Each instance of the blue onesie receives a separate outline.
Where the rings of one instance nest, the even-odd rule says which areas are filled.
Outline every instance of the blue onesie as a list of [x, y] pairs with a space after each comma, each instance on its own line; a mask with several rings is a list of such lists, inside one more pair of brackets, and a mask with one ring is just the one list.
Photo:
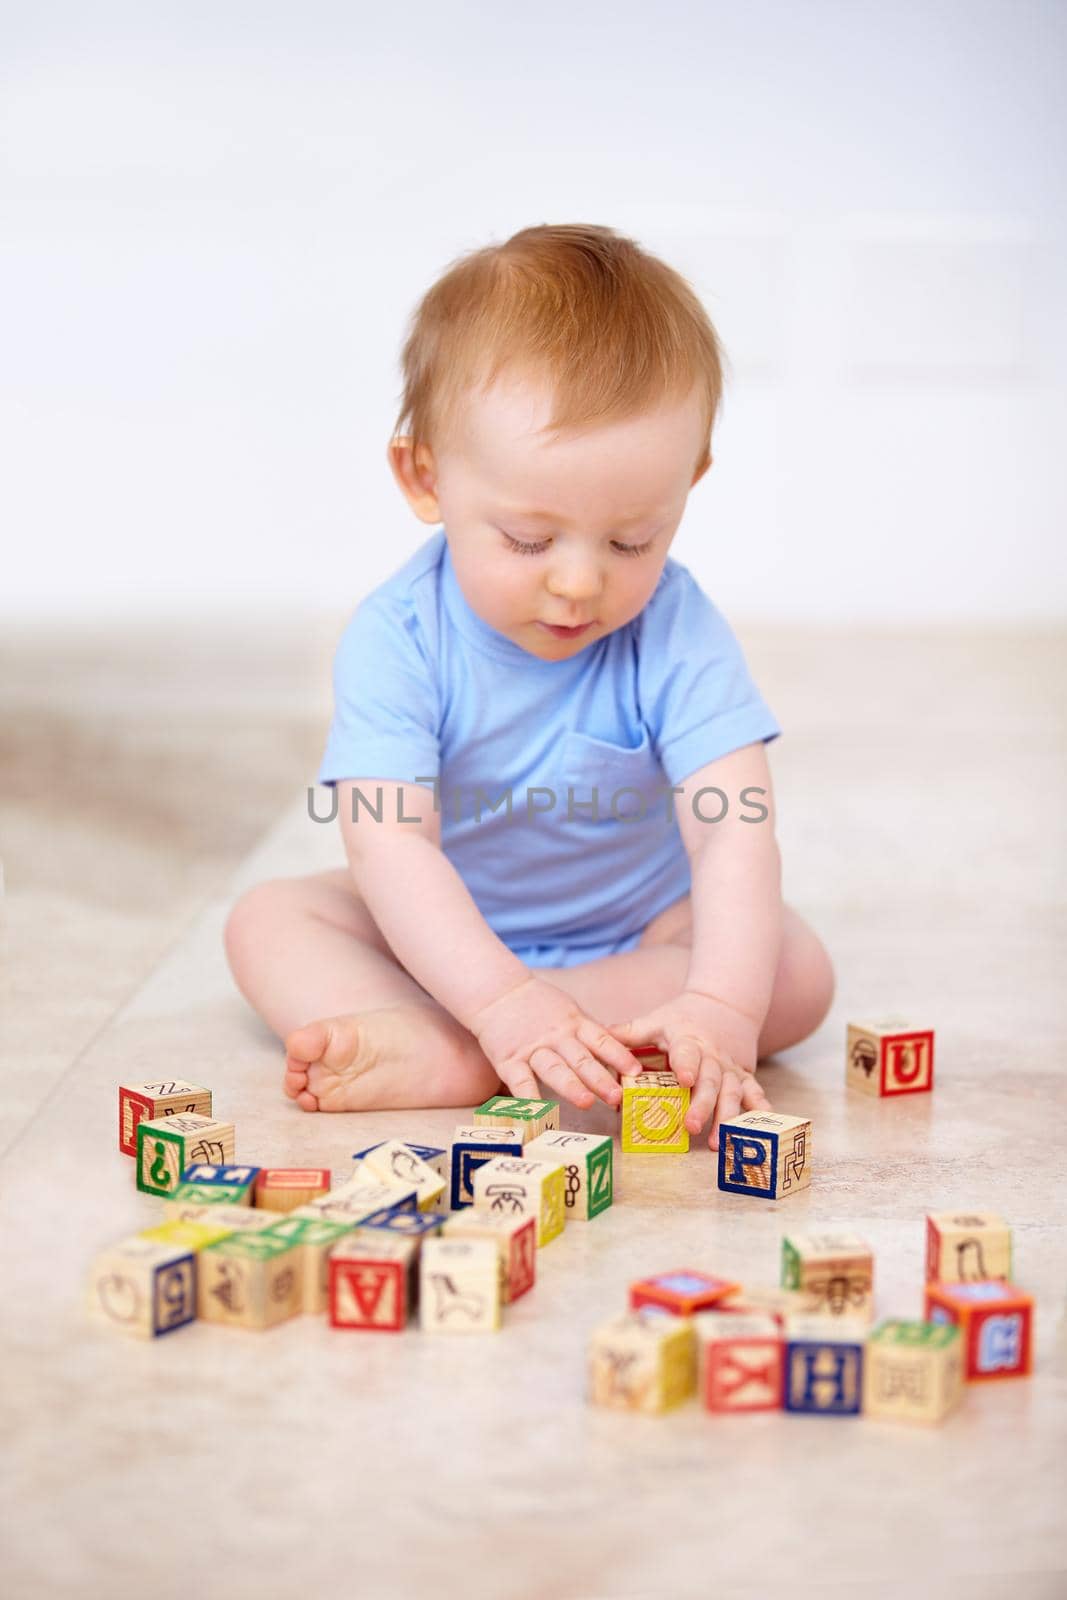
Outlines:
[[[319, 777], [324, 785], [358, 777], [434, 787], [444, 851], [496, 935], [530, 967], [566, 967], [636, 947], [647, 922], [690, 889], [690, 866], [673, 811], [680, 798], [669, 791], [705, 764], [754, 741], [770, 742], [781, 731], [749, 675], [740, 647], [728, 624], [684, 566], [668, 557], [654, 593], [638, 617], [565, 660], [542, 661], [492, 628], [470, 608], [459, 587], [442, 527], [358, 606], [339, 643], [334, 664], [334, 713]], [[364, 784], [358, 823], [373, 828], [374, 784]], [[700, 806], [711, 827], [723, 804], [713, 793]], [[395, 815], [395, 793], [384, 794]]]

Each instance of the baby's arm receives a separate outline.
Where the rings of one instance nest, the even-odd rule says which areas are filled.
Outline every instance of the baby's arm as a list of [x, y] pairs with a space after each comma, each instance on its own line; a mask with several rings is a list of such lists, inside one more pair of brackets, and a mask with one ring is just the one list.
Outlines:
[[[595, 1094], [613, 1106], [621, 1097], [617, 1082], [602, 1062], [622, 1073], [639, 1071], [640, 1063], [602, 1025], [586, 1015], [571, 997], [547, 981], [535, 977], [489, 927], [457, 871], [440, 848], [440, 820], [429, 788], [379, 779], [358, 779], [338, 782], [338, 807], [345, 848], [354, 882], [388, 945], [412, 977], [473, 1034], [512, 1094], [537, 1096], [536, 1075], [575, 1105], [589, 1107]], [[353, 821], [352, 790], [357, 788], [372, 801], [380, 788], [383, 798], [381, 822], [360, 806]]]

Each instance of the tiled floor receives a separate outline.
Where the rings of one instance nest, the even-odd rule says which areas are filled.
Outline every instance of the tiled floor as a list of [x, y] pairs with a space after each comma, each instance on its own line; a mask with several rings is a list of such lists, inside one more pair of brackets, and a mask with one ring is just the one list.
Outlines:
[[[788, 898], [816, 924], [834, 954], [840, 981], [833, 1014], [818, 1035], [764, 1070], [775, 1103], [813, 1117], [819, 1172], [808, 1196], [765, 1208], [715, 1192], [708, 1154], [619, 1160], [617, 1207], [544, 1251], [538, 1290], [509, 1314], [503, 1333], [474, 1340], [343, 1335], [307, 1318], [258, 1337], [198, 1325], [145, 1347], [91, 1330], [80, 1309], [84, 1274], [95, 1250], [157, 1216], [114, 1146], [115, 1085], [124, 1074], [180, 1069], [215, 1088], [216, 1106], [236, 1121], [241, 1158], [346, 1166], [350, 1152], [388, 1129], [431, 1142], [458, 1120], [453, 1112], [307, 1118], [280, 1097], [278, 1047], [231, 989], [219, 943], [226, 907], [244, 883], [339, 860], [336, 839], [306, 820], [299, 793], [318, 756], [332, 624], [316, 634], [52, 642], [8, 639], [0, 656], [7, 946], [3, 1044], [4, 1435], [18, 1446], [2, 1551], [5, 1594], [154, 1597], [332, 1594], [611, 1597], [907, 1594], [1049, 1597], [1067, 1594], [1067, 1541], [1062, 1514], [1067, 1418], [1065, 1128], [1065, 638], [1048, 635], [740, 630], [756, 676], [788, 732], [773, 750]], [[1016, 1229], [1017, 1278], [1038, 1296], [1037, 1376], [985, 1388], [939, 1431], [769, 1415], [727, 1423], [690, 1407], [659, 1420], [596, 1412], [583, 1401], [585, 1334], [621, 1304], [629, 1278], [683, 1261], [770, 1283], [785, 1226], [842, 1224], [868, 1234], [877, 1249], [879, 1312], [918, 1312], [924, 1211], [976, 1202], [1005, 1213]], [[933, 1101], [882, 1107], [842, 1091], [843, 1021], [872, 1008], [908, 1010], [938, 1028], [939, 1085]]]

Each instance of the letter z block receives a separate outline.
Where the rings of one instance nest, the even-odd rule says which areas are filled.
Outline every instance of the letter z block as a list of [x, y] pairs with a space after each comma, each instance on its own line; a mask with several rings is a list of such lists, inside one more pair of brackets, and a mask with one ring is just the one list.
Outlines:
[[212, 1117], [212, 1090], [178, 1079], [165, 1079], [152, 1082], [124, 1084], [119, 1086], [119, 1147], [126, 1155], [137, 1156], [137, 1129], [140, 1122], [184, 1112]]
[[470, 1333], [496, 1330], [500, 1325], [500, 1270], [498, 1245], [491, 1239], [454, 1237], [428, 1240], [420, 1254], [420, 1327], [425, 1333]]
[[536, 1220], [536, 1243], [542, 1247], [563, 1233], [565, 1222], [564, 1187], [565, 1177], [562, 1163], [500, 1156], [482, 1165], [473, 1173], [474, 1209], [509, 1217], [528, 1216]]
[[631, 1284], [628, 1303], [633, 1311], [646, 1307], [655, 1307], [677, 1316], [689, 1316], [702, 1311], [709, 1311], [740, 1290], [740, 1285], [698, 1271], [684, 1269], [676, 1271], [661, 1273]]
[[646, 1071], [621, 1079], [622, 1099], [621, 1148], [627, 1153], [683, 1153], [689, 1150], [689, 1135], [684, 1123], [690, 1100], [690, 1090], [678, 1082], [672, 1071]]
[[653, 1313], [631, 1312], [602, 1325], [591, 1334], [588, 1353], [589, 1397], [593, 1404], [618, 1409], [660, 1414], [674, 1407], [694, 1392], [696, 1385], [696, 1345], [692, 1320]]
[[720, 1190], [773, 1200], [791, 1196], [810, 1186], [812, 1170], [812, 1126], [810, 1120], [774, 1112], [749, 1111], [722, 1125], [719, 1130], [718, 1185]]
[[871, 1332], [866, 1345], [864, 1377], [864, 1413], [882, 1419], [927, 1423], [939, 1423], [956, 1407], [963, 1390], [962, 1341], [958, 1327], [951, 1325], [887, 1319]]
[[442, 1231], [445, 1237], [489, 1238], [496, 1242], [500, 1252], [501, 1272], [501, 1297], [503, 1304], [511, 1303], [534, 1286], [536, 1275], [536, 1220], [531, 1216], [508, 1216], [475, 1208], [463, 1209], [447, 1220]]
[[524, 1141], [523, 1133], [520, 1127], [477, 1127], [473, 1125], [461, 1125], [455, 1129], [450, 1145], [450, 1205], [453, 1212], [474, 1204], [472, 1181], [474, 1172], [488, 1161], [504, 1154], [519, 1157], [523, 1155]]
[[783, 1347], [778, 1323], [771, 1315], [704, 1312], [694, 1317], [694, 1327], [698, 1343], [698, 1372], [703, 1403], [708, 1410], [715, 1412], [757, 1411], [781, 1408]]
[[413, 1240], [394, 1237], [383, 1233], [373, 1234], [355, 1233], [334, 1246], [328, 1261], [330, 1322], [333, 1327], [377, 1331], [402, 1331], [416, 1303], [418, 1246]]
[[474, 1123], [477, 1127], [498, 1126], [521, 1128], [526, 1144], [549, 1130], [559, 1128], [560, 1118], [559, 1104], [553, 1101], [509, 1096], [493, 1096], [475, 1110]]
[[195, 1114], [176, 1113], [162, 1118], [143, 1121], [137, 1127], [137, 1187], [144, 1192], [166, 1198], [176, 1190], [187, 1167], [193, 1164], [225, 1165], [234, 1161], [234, 1125]]
[[301, 1250], [292, 1240], [270, 1236], [266, 1230], [259, 1233], [232, 1234], [201, 1251], [198, 1257], [198, 1313], [202, 1320], [247, 1329], [267, 1329], [302, 1312], [303, 1280]]
[[815, 1314], [861, 1317], [869, 1322], [873, 1316], [873, 1253], [870, 1246], [858, 1236], [826, 1234], [783, 1237], [781, 1283], [784, 1289], [803, 1291], [813, 1303], [810, 1308]]
[[196, 1319], [197, 1281], [195, 1252], [191, 1248], [136, 1235], [113, 1246], [97, 1257], [90, 1272], [87, 1305], [90, 1319], [135, 1337], [154, 1338], [174, 1330]]
[[1032, 1337], [1033, 1299], [1003, 1279], [953, 1284], [929, 1283], [925, 1292], [925, 1320], [959, 1326], [963, 1343], [964, 1377], [969, 1382], [1028, 1376], [1032, 1369]]
[[883, 1098], [933, 1091], [934, 1031], [916, 1029], [900, 1018], [890, 1018], [879, 1022], [849, 1024], [847, 1030], [846, 1063], [846, 1081], [849, 1087], [871, 1096]]
[[863, 1391], [864, 1331], [858, 1323], [849, 1324], [849, 1319], [818, 1316], [799, 1316], [786, 1319], [783, 1383], [784, 1407], [787, 1411], [832, 1416], [850, 1416], [860, 1414]]
[[983, 1281], [1000, 1278], [1010, 1280], [1012, 1272], [1012, 1245], [1011, 1230], [1001, 1217], [993, 1213], [961, 1211], [927, 1215], [925, 1281], [942, 1283]]
[[565, 1175], [564, 1200], [567, 1221], [590, 1220], [612, 1205], [613, 1197], [613, 1142], [610, 1136], [557, 1130], [544, 1133], [527, 1144], [524, 1152], [527, 1158], [563, 1163]]

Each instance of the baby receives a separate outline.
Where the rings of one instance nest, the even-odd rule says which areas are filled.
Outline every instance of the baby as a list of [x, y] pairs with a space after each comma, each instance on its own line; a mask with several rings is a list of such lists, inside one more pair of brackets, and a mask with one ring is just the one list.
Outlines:
[[404, 402], [387, 454], [401, 494], [432, 535], [358, 607], [336, 650], [335, 709], [318, 781], [332, 787], [348, 868], [261, 884], [237, 901], [226, 924], [226, 951], [238, 987], [286, 1044], [285, 1093], [307, 1111], [474, 1105], [496, 1092], [557, 1096], [580, 1108], [621, 1102], [619, 1077], [641, 1069], [630, 1047], [657, 1045], [692, 1092], [687, 1127], [716, 1147], [719, 1122], [770, 1105], [754, 1074], [758, 1060], [806, 1038], [826, 1016], [834, 992], [831, 962], [817, 935], [783, 900], [767, 744], [781, 732], [751, 678], [732, 630], [684, 566], [668, 557], [690, 490], [712, 466], [711, 435], [722, 395], [721, 349], [714, 329], [688, 283], [663, 262], [606, 227], [541, 225], [457, 260], [417, 307], [403, 352]]

